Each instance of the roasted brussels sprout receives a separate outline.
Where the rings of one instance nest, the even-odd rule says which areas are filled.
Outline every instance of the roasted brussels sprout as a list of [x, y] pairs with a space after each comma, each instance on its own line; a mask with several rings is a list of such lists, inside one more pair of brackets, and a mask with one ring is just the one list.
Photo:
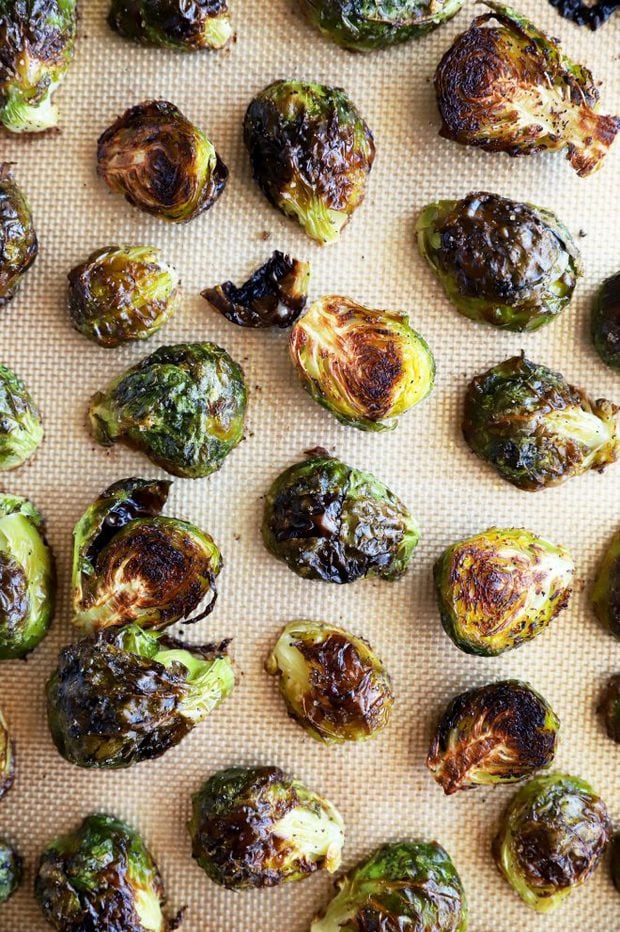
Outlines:
[[540, 912], [547, 912], [556, 908], [571, 891], [586, 881], [597, 867], [611, 836], [611, 825], [605, 804], [585, 781], [569, 774], [539, 775], [523, 787], [511, 801], [498, 834], [493, 843], [493, 852], [498, 868], [515, 891], [527, 905]]
[[597, 293], [592, 311], [591, 324], [591, 335], [594, 346], [599, 356], [606, 365], [620, 373], [620, 271], [603, 282]]
[[620, 639], [620, 528], [611, 540], [599, 565], [591, 595], [592, 606], [597, 617], [616, 638]]
[[107, 447], [119, 441], [144, 452], [152, 461], [174, 475], [189, 478], [204, 477], [218, 470], [226, 457], [243, 437], [247, 392], [242, 369], [225, 350], [213, 343], [205, 342], [162, 346], [111, 382], [105, 391], [96, 394], [91, 401], [90, 418], [93, 435], [100, 444]]
[[529, 361], [522, 355], [508, 359], [472, 380], [466, 394], [463, 427], [464, 438], [473, 452], [492, 466], [502, 478], [521, 489], [535, 491], [558, 484], [592, 469], [600, 471], [618, 458], [620, 450], [616, 421], [617, 407], [606, 399], [592, 400], [580, 389], [569, 384], [561, 373]]
[[620, 744], [620, 675], [616, 674], [610, 678], [602, 695], [599, 707], [599, 711], [602, 715], [609, 738]]
[[611, 852], [610, 869], [612, 880], [617, 891], [620, 892], [620, 833], [616, 833], [613, 837], [611, 843]]
[[315, 83], [281, 80], [271, 84], [252, 100], [245, 115], [244, 134], [256, 181], [269, 201], [284, 214], [296, 218], [308, 235], [321, 243], [334, 242], [364, 197], [367, 177], [372, 167], [375, 151], [372, 133], [344, 90]]
[[[596, 113], [599, 93], [590, 71], [584, 66], [574, 62], [562, 53], [558, 41], [547, 36], [513, 8], [490, 0], [483, 0], [492, 11], [476, 18], [469, 29], [459, 36], [440, 62], [435, 75], [435, 89], [443, 123], [441, 135], [465, 145], [472, 145], [491, 151], [503, 151], [513, 156], [544, 150], [565, 150], [572, 166], [580, 176], [588, 175], [600, 167], [620, 128], [620, 118]], [[488, 20], [496, 20], [500, 26], [484, 28]]]
[[272, 485], [266, 497], [262, 529], [263, 540], [267, 549], [298, 575], [306, 578], [336, 583], [352, 582], [362, 577], [377, 576], [393, 581], [405, 573], [419, 539], [419, 532], [407, 508], [391, 491], [371, 474], [356, 469], [328, 456], [317, 456], [298, 463], [283, 472]]
[[110, 27], [123, 37], [149, 46], [166, 47], [182, 51], [223, 48], [231, 38], [232, 32], [227, 0], [132, 0], [112, 0], [108, 20]]
[[21, 858], [15, 849], [4, 839], [0, 837], [0, 905], [8, 900], [13, 894], [21, 883], [23, 872], [23, 863]]
[[537, 770], [548, 767], [554, 758], [559, 727], [559, 720], [545, 699], [527, 684], [516, 680], [505, 680], [472, 689], [455, 697], [449, 704], [441, 718], [434, 734], [427, 757], [427, 764], [434, 778], [447, 795], [481, 785], [519, 782]]
[[511, 528], [492, 528], [451, 545], [440, 556], [434, 566], [435, 591], [444, 629], [456, 646], [468, 653], [493, 657], [518, 646], [537, 636], [568, 604], [572, 590], [574, 564], [567, 550], [535, 535], [528, 530]]
[[180, 305], [179, 277], [174, 268], [161, 260], [159, 250], [147, 246], [125, 247], [110, 246], [96, 251], [83, 263], [75, 267], [68, 275], [69, 283], [68, 307], [74, 327], [85, 336], [104, 347], [115, 347], [129, 341], [147, 339], [158, 331]]
[[367, 860], [357, 865], [339, 884], [339, 891], [329, 905], [323, 915], [313, 922], [310, 932], [357, 932], [363, 930], [419, 930], [425, 932], [464, 932], [467, 927], [467, 902], [461, 880], [448, 853], [436, 842], [413, 841], [383, 844]]
[[267, 673], [279, 677], [279, 687], [289, 713], [311, 736], [328, 744], [368, 739], [382, 730], [390, 720], [393, 698], [390, 678], [383, 664], [366, 641], [335, 625], [306, 621], [290, 622], [283, 630], [266, 664]]
[[203, 291], [202, 296], [217, 310], [232, 323], [248, 328], [290, 327], [296, 320], [306, 304], [309, 286], [310, 264], [294, 259], [276, 250], [268, 261], [257, 270], [243, 286], [237, 287], [230, 281]]
[[3, 716], [1, 709], [0, 712], [0, 799], [10, 790], [14, 782], [15, 766], [15, 749], [13, 740], [10, 735], [6, 721]]
[[174, 223], [187, 223], [212, 206], [224, 190], [228, 174], [228, 170], [203, 132], [191, 123], [174, 105], [163, 100], [151, 100], [132, 107], [102, 134], [98, 142], [98, 173], [113, 192], [123, 194], [128, 202], [143, 211]]
[[31, 211], [26, 198], [14, 179], [9, 163], [0, 163], [0, 306], [6, 305], [14, 296], [24, 275], [34, 262], [38, 253], [38, 243]]
[[333, 805], [275, 766], [251, 767], [235, 767], [219, 771], [206, 781], [199, 792], [193, 796], [193, 814], [188, 826], [192, 839], [192, 853], [199, 865], [215, 883], [234, 889], [270, 887], [287, 882], [301, 880], [322, 867], [334, 873], [340, 865], [344, 836], [342, 818]]
[[56, 582], [54, 560], [44, 536], [44, 521], [39, 511], [27, 500], [13, 496], [0, 494], [0, 660], [24, 657], [37, 646], [47, 633], [54, 611]]
[[9, 367], [0, 363], [0, 472], [14, 469], [20, 466], [33, 455], [43, 439], [43, 431], [40, 414], [23, 380]]

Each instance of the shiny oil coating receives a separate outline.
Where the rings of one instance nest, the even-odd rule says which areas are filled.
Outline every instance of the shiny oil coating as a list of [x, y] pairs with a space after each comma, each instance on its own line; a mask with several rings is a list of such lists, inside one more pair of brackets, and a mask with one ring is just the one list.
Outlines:
[[14, 295], [24, 274], [34, 262], [38, 254], [38, 243], [31, 212], [26, 198], [14, 179], [9, 165], [5, 163], [0, 166], [0, 306], [9, 302]]
[[123, 37], [143, 44], [172, 48], [183, 51], [190, 51], [224, 47], [231, 35], [227, 0], [112, 0], [108, 20], [109, 26]]

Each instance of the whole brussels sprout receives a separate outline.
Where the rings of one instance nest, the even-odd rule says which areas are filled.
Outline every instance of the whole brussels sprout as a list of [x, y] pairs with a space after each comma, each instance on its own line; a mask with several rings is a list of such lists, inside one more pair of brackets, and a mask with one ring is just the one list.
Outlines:
[[149, 100], [130, 108], [99, 137], [97, 153], [98, 173], [114, 193], [123, 194], [129, 203], [145, 212], [174, 223], [187, 223], [211, 207], [223, 192], [228, 175], [228, 170], [203, 132], [190, 122], [175, 105], [163, 100]]
[[34, 505], [22, 498], [0, 494], [0, 660], [20, 658], [32, 651], [46, 635], [54, 613], [56, 582], [54, 559], [45, 539], [43, 518]]
[[515, 680], [505, 680], [472, 689], [455, 697], [445, 710], [434, 733], [427, 757], [427, 764], [434, 778], [447, 795], [477, 786], [519, 782], [538, 770], [549, 766], [555, 756], [559, 720], [545, 699], [526, 683]]
[[266, 496], [262, 529], [265, 547], [299, 576], [334, 583], [348, 583], [363, 577], [376, 576], [390, 580], [398, 579], [407, 569], [419, 539], [419, 532], [407, 508], [388, 488], [371, 474], [356, 469], [328, 456], [317, 456], [298, 463], [286, 470], [275, 480]]
[[7, 794], [13, 785], [15, 772], [15, 747], [14, 742], [10, 735], [6, 721], [0, 709], [0, 799]]
[[592, 311], [591, 324], [591, 335], [594, 346], [599, 356], [605, 364], [620, 373], [620, 271], [603, 282], [597, 293]]
[[344, 840], [344, 828], [341, 816], [332, 804], [275, 766], [245, 768], [235, 767], [219, 771], [206, 781], [199, 792], [193, 796], [193, 814], [188, 826], [192, 839], [192, 853], [198, 864], [215, 883], [234, 889], [270, 887], [283, 883], [301, 880], [322, 867], [333, 873], [339, 868]]
[[602, 715], [609, 738], [620, 744], [620, 675], [616, 674], [609, 679], [601, 698], [599, 707], [599, 711]]
[[512, 800], [505, 815], [499, 832], [493, 842], [493, 854], [500, 872], [527, 905], [540, 912], [548, 912], [559, 906], [563, 899], [590, 877], [598, 865], [611, 836], [611, 825], [605, 804], [585, 781], [567, 774], [555, 773], [550, 775], [540, 775], [525, 785]]
[[591, 601], [593, 609], [597, 617], [616, 638], [620, 639], [620, 528], [610, 541], [599, 565], [591, 595]]
[[467, 653], [493, 657], [517, 647], [539, 635], [568, 604], [572, 590], [574, 564], [567, 550], [533, 534], [529, 530], [510, 528], [491, 528], [486, 531], [455, 543], [441, 554], [434, 566], [435, 592], [444, 629], [456, 646]]
[[384, 48], [423, 36], [453, 17], [462, 7], [464, 0], [392, 0], [388, 4], [382, 0], [302, 0], [302, 5], [311, 23], [340, 46], [358, 51], [366, 51]]
[[366, 641], [335, 625], [306, 621], [286, 624], [266, 664], [267, 673], [279, 677], [279, 688], [290, 715], [314, 738], [327, 744], [364, 740], [375, 735], [388, 724], [394, 702], [390, 678], [383, 664]]
[[419, 930], [423, 932], [465, 932], [467, 925], [467, 902], [461, 880], [448, 853], [436, 842], [402, 842], [381, 845], [366, 861], [359, 863], [338, 885], [340, 889], [323, 914], [312, 923], [311, 932], [357, 932], [363, 930]]
[[600, 471], [618, 458], [620, 450], [616, 421], [617, 407], [605, 399], [593, 401], [580, 389], [569, 384], [561, 373], [531, 362], [522, 355], [510, 358], [472, 380], [466, 393], [463, 427], [464, 438], [473, 452], [492, 466], [502, 478], [521, 489], [535, 491], [558, 484], [592, 469]]
[[271, 84], [252, 100], [245, 115], [244, 136], [256, 180], [268, 200], [285, 215], [296, 218], [310, 237], [321, 243], [336, 242], [341, 231], [364, 198], [367, 179], [375, 157], [373, 134], [343, 89], [292, 80], [280, 80]]
[[404, 313], [369, 309], [345, 297], [327, 296], [315, 302], [293, 328], [290, 338], [291, 357], [304, 386], [314, 400], [331, 412], [343, 424], [370, 431], [393, 429], [398, 423], [397, 417], [423, 400], [430, 392], [434, 384], [435, 364], [431, 351], [423, 337], [409, 325], [408, 317]]
[[7, 304], [14, 296], [26, 271], [32, 266], [38, 254], [38, 244], [31, 211], [27, 200], [14, 179], [9, 163], [0, 163], [0, 306]]
[[620, 833], [616, 833], [613, 837], [611, 843], [611, 852], [610, 869], [612, 880], [617, 891], [620, 893]]
[[[596, 113], [599, 93], [590, 71], [584, 66], [574, 62], [562, 53], [558, 41], [546, 35], [513, 8], [490, 0], [483, 0], [492, 11], [476, 18], [469, 29], [458, 37], [439, 63], [434, 80], [439, 108], [443, 122], [441, 135], [462, 144], [475, 146], [491, 151], [503, 151], [513, 156], [545, 150], [565, 150], [572, 166], [580, 176], [586, 176], [601, 167], [602, 161], [620, 129], [620, 118]], [[484, 28], [488, 20], [496, 20], [500, 26]]]
[[14, 469], [20, 466], [33, 455], [43, 439], [43, 431], [40, 414], [23, 380], [9, 367], [0, 363], [0, 472]]
[[108, 20], [109, 26], [122, 37], [150, 46], [166, 47], [182, 51], [194, 51], [204, 49], [221, 49], [228, 43], [232, 35], [229, 11], [226, 0], [130, 0], [112, 0]]
[[8, 900], [13, 894], [21, 883], [23, 874], [23, 862], [17, 851], [4, 839], [0, 837], [0, 905]]
[[186, 478], [204, 477], [218, 470], [226, 457], [242, 439], [247, 398], [247, 392], [242, 369], [225, 350], [213, 343], [203, 342], [162, 346], [111, 382], [105, 391], [97, 393], [91, 401], [89, 416], [94, 437], [102, 446], [110, 446], [119, 441], [144, 452], [153, 462], [172, 474]]
[[130, 341], [147, 339], [158, 331], [180, 305], [179, 276], [175, 269], [161, 260], [159, 250], [147, 246], [124, 247], [110, 246], [93, 252], [85, 262], [75, 267], [68, 275], [69, 283], [68, 308], [75, 329], [101, 346], [114, 347]]
[[51, 98], [63, 80], [73, 57], [77, 30], [77, 0], [3, 0], [0, 9], [0, 119], [6, 129], [15, 132], [39, 132], [55, 127], [58, 122], [58, 111]]

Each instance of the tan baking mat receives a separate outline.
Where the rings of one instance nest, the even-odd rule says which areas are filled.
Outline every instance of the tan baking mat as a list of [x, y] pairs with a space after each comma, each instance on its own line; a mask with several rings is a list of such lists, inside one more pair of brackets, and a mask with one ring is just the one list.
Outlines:
[[[192, 861], [185, 827], [191, 794], [212, 771], [233, 763], [268, 762], [288, 768], [339, 806], [347, 825], [345, 868], [383, 840], [419, 835], [438, 839], [453, 855], [470, 897], [472, 932], [609, 932], [620, 927], [620, 901], [604, 869], [555, 914], [541, 918], [523, 906], [497, 873], [488, 851], [499, 813], [514, 790], [485, 788], [447, 800], [423, 766], [432, 721], [449, 697], [467, 687], [505, 676], [525, 677], [552, 703], [563, 723], [557, 765], [590, 780], [620, 818], [620, 748], [605, 737], [595, 715], [596, 699], [608, 673], [620, 669], [620, 646], [598, 628], [581, 593], [544, 637], [498, 659], [474, 658], [459, 652], [442, 632], [432, 595], [430, 566], [443, 546], [494, 523], [524, 525], [572, 549], [581, 578], [588, 581], [603, 544], [620, 521], [620, 465], [535, 495], [522, 492], [499, 480], [467, 451], [458, 431], [463, 392], [468, 377], [522, 349], [596, 395], [620, 400], [620, 379], [598, 361], [587, 340], [588, 312], [595, 284], [618, 268], [620, 144], [597, 176], [579, 180], [561, 154], [517, 159], [468, 151], [440, 138], [431, 80], [439, 56], [479, 9], [469, 2], [455, 20], [422, 41], [365, 57], [349, 54], [320, 39], [288, 0], [236, 0], [233, 11], [239, 40], [227, 52], [186, 56], [133, 47], [106, 29], [106, 0], [84, 1], [78, 56], [58, 100], [63, 112], [61, 133], [39, 138], [2, 137], [1, 158], [16, 163], [16, 174], [32, 202], [42, 250], [18, 297], [0, 315], [0, 357], [25, 376], [45, 416], [46, 440], [31, 464], [1, 479], [3, 489], [31, 497], [43, 509], [59, 564], [61, 591], [58, 613], [49, 637], [28, 661], [0, 664], [0, 702], [17, 738], [18, 768], [14, 789], [0, 805], [0, 832], [14, 837], [29, 863], [23, 888], [0, 912], [0, 932], [37, 932], [45, 927], [32, 895], [33, 865], [44, 844], [92, 810], [108, 810], [140, 828], [161, 866], [172, 905], [188, 904], [186, 932], [303, 932], [331, 892], [326, 874], [278, 889], [238, 894], [216, 888]], [[243, 363], [251, 392], [246, 441], [229, 457], [220, 473], [204, 481], [175, 481], [168, 511], [207, 527], [221, 546], [226, 561], [217, 611], [190, 631], [197, 640], [232, 635], [241, 678], [234, 696], [164, 759], [115, 774], [79, 770], [64, 762], [52, 747], [45, 720], [43, 687], [59, 648], [73, 637], [68, 608], [71, 531], [76, 518], [105, 485], [128, 475], [159, 475], [144, 457], [119, 447], [107, 453], [93, 443], [84, 424], [87, 399], [109, 379], [160, 343], [203, 339], [218, 341]], [[288, 359], [285, 334], [245, 331], [216, 316], [197, 295], [202, 288], [228, 278], [241, 280], [276, 247], [312, 261], [312, 296], [339, 291], [371, 306], [406, 309], [437, 355], [436, 390], [391, 433], [373, 435], [340, 426], [301, 391]], [[536, 202], [557, 211], [579, 240], [587, 273], [563, 318], [533, 336], [502, 334], [467, 321], [452, 310], [414, 248], [414, 216], [429, 199], [461, 196], [477, 187]], [[337, 245], [320, 249], [270, 207], [252, 181], [242, 140], [242, 117], [252, 94], [274, 79], [287, 76], [344, 85], [376, 134], [377, 156], [367, 199]], [[410, 572], [400, 583], [363, 582], [341, 587], [303, 581], [265, 553], [259, 536], [261, 497], [275, 474], [319, 443], [358, 467], [371, 469], [408, 502], [423, 532]], [[348, 625], [371, 640], [393, 675], [397, 697], [393, 722], [378, 740], [355, 747], [323, 748], [289, 720], [262, 662], [281, 625], [298, 617], [323, 618]], [[120, 111], [148, 96], [170, 99], [207, 132], [231, 171], [228, 189], [213, 209], [186, 227], [171, 226], [133, 210], [95, 178], [96, 137]], [[118, 242], [157, 244], [182, 273], [185, 307], [150, 344], [109, 351], [98, 348], [71, 330], [65, 306], [66, 272], [98, 246]], [[620, 17], [595, 34], [563, 21], [544, 0], [521, 0], [520, 9], [563, 38], [567, 53], [592, 66], [609, 109], [620, 105]]]

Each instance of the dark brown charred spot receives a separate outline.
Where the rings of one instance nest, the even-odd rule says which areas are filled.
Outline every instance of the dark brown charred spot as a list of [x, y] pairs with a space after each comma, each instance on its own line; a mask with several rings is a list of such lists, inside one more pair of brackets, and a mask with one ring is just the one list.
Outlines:
[[599, 0], [599, 2], [585, 3], [580, 0], [548, 0], [562, 16], [570, 20], [579, 26], [584, 25], [594, 31], [604, 24], [620, 6], [619, 0]]
[[450, 581], [465, 612], [476, 614], [476, 624], [482, 636], [490, 636], [510, 626], [516, 612], [523, 604], [532, 581], [532, 566], [527, 558], [513, 554], [514, 565], [508, 565], [498, 557], [494, 549], [475, 546], [460, 547], [450, 568]]
[[109, 26], [123, 36], [144, 42], [148, 37], [148, 30], [157, 29], [168, 41], [191, 48], [201, 48], [204, 44], [202, 40], [206, 19], [219, 16], [227, 11], [227, 3], [223, 0], [113, 0], [108, 19]]
[[340, 377], [348, 391], [367, 417], [378, 420], [390, 413], [394, 400], [394, 391], [400, 380], [403, 370], [402, 354], [397, 344], [386, 331], [377, 331], [369, 336], [362, 328], [353, 327], [345, 336], [344, 352], [342, 362], [335, 360], [334, 369], [341, 370]]
[[62, 65], [67, 54], [67, 48], [71, 43], [75, 34], [75, 22], [69, 26], [67, 17], [61, 13], [58, 0], [39, 0], [27, 2], [22, 1], [10, 4], [14, 12], [8, 13], [6, 4], [0, 16], [0, 85], [4, 85], [13, 79], [18, 62], [25, 56], [35, 61], [41, 61], [51, 68], [55, 65]]
[[8, 554], [0, 552], [0, 641], [3, 636], [10, 640], [12, 634], [18, 630], [26, 618], [29, 612], [28, 579], [25, 570], [21, 564]]
[[606, 280], [601, 287], [598, 295], [593, 314], [592, 323], [592, 332], [596, 347], [605, 362], [616, 370], [620, 370], [620, 271]]
[[620, 743], [620, 673], [611, 677], [608, 681], [602, 694], [598, 710], [603, 719], [608, 736], [615, 742]]
[[154, 481], [146, 481], [138, 479], [130, 479], [118, 481], [106, 489], [99, 498], [104, 507], [104, 516], [97, 531], [93, 536], [85, 555], [89, 561], [94, 562], [99, 554], [119, 531], [128, 524], [138, 518], [159, 516], [168, 498], [171, 482], [166, 480]]

